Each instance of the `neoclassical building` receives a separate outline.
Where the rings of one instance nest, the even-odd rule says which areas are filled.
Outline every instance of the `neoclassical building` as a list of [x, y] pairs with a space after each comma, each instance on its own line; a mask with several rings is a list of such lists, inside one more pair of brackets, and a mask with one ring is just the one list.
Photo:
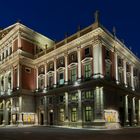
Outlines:
[[110, 33], [107, 29], [102, 26], [99, 21], [98, 13], [96, 13], [95, 22], [91, 25], [83, 29], [79, 30], [74, 34], [57, 43], [54, 41], [36, 32], [20, 23], [17, 23], [4, 29], [0, 30], [0, 125], [50, 125], [70, 127], [81, 127], [104, 128], [117, 128], [121, 126], [139, 126], [140, 124], [140, 60], [117, 38], [115, 34]]

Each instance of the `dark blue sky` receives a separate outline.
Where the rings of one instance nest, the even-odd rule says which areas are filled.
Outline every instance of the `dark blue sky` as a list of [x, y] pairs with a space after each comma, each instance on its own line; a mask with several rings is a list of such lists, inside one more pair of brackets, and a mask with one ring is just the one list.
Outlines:
[[1, 7], [0, 8], [0, 27], [6, 27], [14, 23], [19, 19], [20, 19], [22, 23], [35, 30], [57, 41], [63, 39], [65, 33], [68, 32], [69, 35], [76, 32], [78, 25], [81, 25], [82, 28], [88, 26], [94, 21], [93, 16], [94, 13], [97, 9], [100, 10], [101, 22], [105, 27], [111, 31], [113, 26], [115, 26], [117, 31], [117, 35], [120, 40], [123, 39], [128, 48], [131, 47], [133, 52], [138, 54], [140, 58], [140, 34], [139, 36], [140, 28], [140, 7], [139, 0], [82, 0], [1, 0], [0, 3]]

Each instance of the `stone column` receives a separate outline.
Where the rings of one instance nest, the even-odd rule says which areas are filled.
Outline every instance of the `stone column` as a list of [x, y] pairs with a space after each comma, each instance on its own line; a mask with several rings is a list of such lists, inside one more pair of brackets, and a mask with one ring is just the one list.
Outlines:
[[47, 64], [45, 63], [44, 67], [45, 65], [45, 80], [44, 78], [45, 82], [45, 88], [44, 89], [46, 93], [47, 87]]
[[124, 81], [125, 87], [127, 87], [127, 83], [126, 72], [126, 60], [123, 60], [123, 64], [124, 72]]
[[68, 107], [68, 92], [65, 92], [65, 122], [67, 123], [69, 120]]
[[10, 125], [13, 125], [12, 119], [12, 115], [13, 105], [13, 99], [12, 98], [10, 99], [11, 105], [11, 119], [10, 117], [11, 121], [10, 119]]
[[47, 98], [48, 97], [44, 96], [44, 125], [47, 125], [47, 120], [48, 120], [47, 116], [48, 112], [47, 107]]
[[78, 80], [80, 83], [81, 79], [81, 48], [79, 46], [77, 51], [78, 55]]
[[132, 64], [131, 66], [131, 85], [133, 92], [135, 90], [134, 85], [134, 78], [133, 80], [134, 76], [133, 78], [134, 74], [134, 70]]
[[138, 124], [140, 127], [140, 98], [138, 101]]
[[18, 64], [17, 67], [17, 90], [19, 90], [20, 86], [20, 64]]
[[128, 95], [125, 95], [124, 110], [125, 108], [124, 112], [125, 110], [125, 117], [124, 124], [125, 126], [129, 126], [128, 111]]
[[13, 69], [15, 68], [11, 67], [11, 91], [13, 91], [13, 74], [14, 76]]
[[57, 83], [57, 77], [56, 64], [56, 58], [54, 58], [54, 87], [56, 87]]
[[95, 98], [94, 103], [94, 121], [95, 125], [96, 125], [99, 126], [97, 125], [101, 126], [105, 125], [104, 114], [104, 98], [103, 87], [96, 87], [96, 89], [94, 91], [94, 100]]
[[66, 52], [65, 57], [65, 84], [68, 84], [68, 54]]
[[103, 74], [103, 67], [102, 52], [102, 46], [101, 42], [99, 42], [95, 44], [93, 48], [93, 53], [95, 54], [93, 54], [94, 68], [94, 76], [92, 76], [96, 79], [97, 78], [103, 78], [104, 77]]
[[21, 125], [23, 124], [22, 115], [22, 96], [20, 96], [19, 99], [19, 113], [18, 124]]
[[116, 51], [115, 54], [115, 75], [116, 83], [119, 84], [118, 77], [118, 57]]
[[132, 125], [136, 126], [137, 121], [136, 118], [136, 108], [135, 97], [133, 97], [132, 100]]
[[81, 90], [78, 90], [78, 122], [82, 122], [82, 108], [81, 95]]

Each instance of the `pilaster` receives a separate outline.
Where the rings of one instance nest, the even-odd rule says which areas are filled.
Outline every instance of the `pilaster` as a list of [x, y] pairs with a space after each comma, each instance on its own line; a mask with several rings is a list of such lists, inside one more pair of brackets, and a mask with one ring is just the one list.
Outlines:
[[94, 91], [94, 100], [95, 98], [94, 103], [94, 121], [93, 121], [96, 127], [97, 126], [104, 126], [105, 125], [104, 114], [104, 98], [103, 87], [96, 87], [96, 89]]
[[93, 54], [94, 68], [94, 76], [92, 76], [96, 79], [97, 78], [103, 78], [104, 77], [103, 74], [103, 60], [102, 56], [103, 58], [102, 53], [103, 55], [102, 50], [102, 45], [100, 41], [99, 41], [94, 44], [92, 45], [94, 45], [93, 48]]
[[124, 109], [125, 113], [125, 117], [124, 124], [125, 126], [129, 126], [128, 111], [128, 95], [125, 95], [124, 107], [125, 111]]
[[65, 53], [65, 84], [68, 84], [68, 55], [69, 54]]
[[118, 56], [116, 52], [115, 53], [115, 75], [116, 83], [119, 84], [118, 77]]
[[132, 65], [131, 66], [131, 85], [133, 92], [135, 90], [134, 85], [134, 76], [133, 78], [134, 74], [134, 69]]
[[126, 60], [123, 60], [123, 64], [124, 72], [124, 81], [125, 87], [127, 87], [127, 83], [126, 72]]
[[78, 81], [81, 81], [81, 47], [76, 48], [79, 50], [77, 50], [78, 56]]

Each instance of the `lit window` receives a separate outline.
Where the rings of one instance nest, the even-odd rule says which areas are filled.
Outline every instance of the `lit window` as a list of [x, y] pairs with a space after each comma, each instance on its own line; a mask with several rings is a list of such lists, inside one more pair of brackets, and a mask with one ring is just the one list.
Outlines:
[[78, 93], [73, 93], [71, 96], [71, 100], [74, 101], [76, 101], [78, 97], [77, 94]]
[[72, 122], [76, 122], [77, 120], [77, 109], [76, 108], [72, 108], [71, 113], [71, 120]]
[[71, 70], [71, 81], [73, 82], [77, 80], [76, 69], [77, 68]]
[[92, 110], [90, 106], [86, 106], [85, 109], [85, 121], [91, 121], [92, 115]]
[[64, 73], [60, 73], [59, 76], [59, 84], [62, 85], [64, 84]]
[[91, 76], [91, 64], [87, 64], [86, 66], [85, 64], [85, 78], [90, 78]]
[[91, 91], [86, 91], [85, 94], [85, 99], [92, 99], [93, 97], [93, 92]]

